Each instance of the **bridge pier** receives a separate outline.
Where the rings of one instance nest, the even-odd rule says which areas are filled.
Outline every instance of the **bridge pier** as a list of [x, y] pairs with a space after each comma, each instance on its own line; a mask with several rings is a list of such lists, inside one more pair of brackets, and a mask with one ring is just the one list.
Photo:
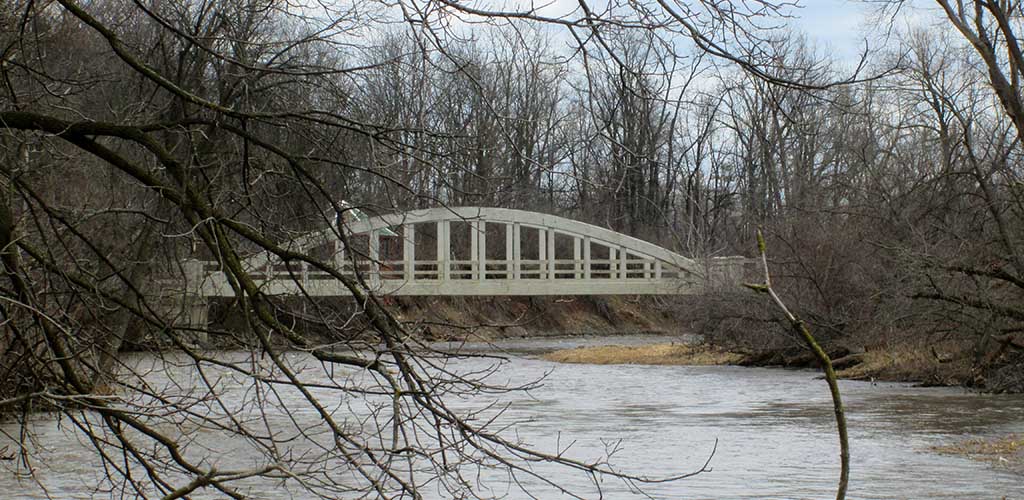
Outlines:
[[185, 326], [190, 329], [189, 334], [194, 342], [200, 345], [205, 345], [208, 341], [208, 302], [206, 298], [198, 295], [190, 295], [185, 298], [184, 302]]
[[183, 262], [183, 268], [185, 283], [178, 310], [174, 312], [174, 324], [188, 329], [192, 341], [200, 345], [205, 345], [208, 341], [208, 299], [204, 296], [202, 287], [206, 276], [203, 262], [195, 259], [189, 259]]
[[[336, 239], [334, 243], [333, 263], [336, 269], [340, 272], [344, 272], [344, 267], [346, 263], [345, 254], [345, 243], [340, 239]], [[269, 251], [268, 253], [268, 274], [270, 268]]]

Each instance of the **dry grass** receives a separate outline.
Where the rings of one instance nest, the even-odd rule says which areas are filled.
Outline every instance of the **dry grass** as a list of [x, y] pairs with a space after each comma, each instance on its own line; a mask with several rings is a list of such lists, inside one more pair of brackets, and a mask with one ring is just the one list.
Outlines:
[[871, 379], [899, 381], [915, 381], [937, 385], [959, 385], [970, 379], [970, 361], [951, 346], [943, 350], [946, 354], [937, 357], [931, 346], [921, 345], [894, 346], [889, 349], [868, 351], [860, 355], [862, 363], [840, 371], [836, 374], [841, 378], [862, 380]]
[[734, 364], [744, 357], [739, 354], [722, 351], [707, 347], [682, 344], [653, 344], [640, 346], [624, 346], [616, 345], [585, 347], [556, 351], [542, 356], [546, 360], [564, 363], [606, 364], [689, 365], [717, 365]]
[[936, 446], [931, 448], [933, 451], [944, 454], [964, 456], [976, 460], [987, 462], [1014, 470], [1018, 472], [1024, 473], [1024, 436], [1012, 434], [1001, 438], [978, 439], [967, 440], [948, 445]]

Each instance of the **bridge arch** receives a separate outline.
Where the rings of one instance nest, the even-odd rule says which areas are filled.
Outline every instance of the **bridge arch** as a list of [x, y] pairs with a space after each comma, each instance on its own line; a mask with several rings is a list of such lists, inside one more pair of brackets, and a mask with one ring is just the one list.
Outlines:
[[[311, 232], [294, 239], [285, 246], [302, 252], [314, 248], [329, 248], [334, 265], [343, 273], [361, 272], [375, 293], [398, 295], [597, 295], [620, 294], [690, 294], [702, 292], [710, 279], [728, 280], [742, 268], [742, 257], [700, 262], [646, 241], [593, 225], [557, 216], [521, 210], [486, 207], [442, 207], [382, 215], [345, 223], [342, 228], [348, 235], [367, 235], [366, 252], [347, 252], [333, 228]], [[350, 294], [342, 284], [325, 273], [312, 272], [303, 266], [299, 273], [285, 268], [269, 255], [261, 254], [245, 260], [244, 265], [259, 281], [265, 293], [286, 295], [304, 292], [314, 296], [341, 296]], [[226, 296], [232, 293], [224, 275], [215, 272], [203, 274], [199, 293], [204, 296]], [[452, 250], [452, 224], [464, 223], [469, 225], [468, 258], [456, 259]], [[424, 260], [416, 255], [418, 233], [423, 234], [425, 226], [430, 227], [437, 244], [435, 258]], [[488, 234], [502, 234], [493, 230], [494, 224], [504, 228], [504, 251], [500, 258], [491, 258], [488, 251]], [[381, 257], [381, 241], [385, 236], [401, 241], [402, 255], [395, 261]], [[537, 243], [536, 258], [524, 258], [524, 234], [531, 231], [531, 242]], [[558, 238], [572, 240], [572, 255], [558, 255]], [[561, 245], [562, 252], [566, 254], [568, 245]]]

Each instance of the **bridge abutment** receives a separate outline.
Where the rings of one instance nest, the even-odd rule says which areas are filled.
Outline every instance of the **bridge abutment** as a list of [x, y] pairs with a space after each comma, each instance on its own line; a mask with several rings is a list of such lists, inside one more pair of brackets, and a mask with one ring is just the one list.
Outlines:
[[180, 326], [186, 328], [192, 341], [200, 345], [205, 345], [208, 341], [208, 308], [209, 302], [203, 293], [203, 284], [206, 278], [204, 262], [194, 259], [189, 259], [183, 262], [185, 285], [180, 300], [179, 312], [175, 317], [176, 321], [175, 326]]

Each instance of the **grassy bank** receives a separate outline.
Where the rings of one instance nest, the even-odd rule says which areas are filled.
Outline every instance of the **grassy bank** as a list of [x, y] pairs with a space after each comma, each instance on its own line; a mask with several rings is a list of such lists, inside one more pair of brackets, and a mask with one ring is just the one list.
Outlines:
[[[812, 368], [818, 365], [807, 353], [797, 350], [783, 352], [763, 351], [752, 353], [738, 353], [706, 344], [694, 345], [672, 343], [631, 346], [614, 345], [585, 347], [561, 350], [546, 354], [543, 358], [553, 362], [591, 364], [712, 365], [775, 366], [793, 368]], [[834, 351], [832, 355], [839, 377], [847, 379], [913, 382], [925, 385], [976, 385], [978, 375], [971, 370], [971, 364], [964, 352], [948, 347], [940, 353], [932, 346], [903, 346], [885, 350], [866, 351], [852, 354], [845, 350]]]
[[897, 346], [890, 349], [868, 351], [835, 360], [840, 369], [837, 374], [842, 378], [860, 380], [877, 380], [915, 382], [927, 385], [951, 386], [962, 385], [968, 386], [977, 384], [976, 375], [972, 372], [969, 357], [963, 348], [948, 346], [940, 352], [932, 346]]
[[[716, 302], [706, 297], [625, 297], [621, 296], [569, 297], [402, 297], [386, 299], [386, 304], [413, 336], [429, 341], [478, 341], [570, 335], [680, 334], [690, 332], [704, 336], [707, 348], [675, 345], [589, 348], [553, 354], [548, 358], [560, 362], [606, 364], [727, 364], [813, 368], [818, 366], [811, 352], [782, 332], [774, 322], [754, 321], [765, 303], [744, 295]], [[930, 385], [963, 385], [993, 392], [1024, 392], [1024, 351], [1014, 343], [994, 343], [986, 349], [996, 355], [975, 356], [971, 337], [932, 342], [909, 331], [900, 336], [824, 335], [820, 338], [843, 378], [914, 382]], [[328, 330], [316, 321], [322, 317], [343, 324], [340, 341], [374, 334], [355, 304], [345, 299], [317, 300], [317, 310], [324, 314], [281, 319], [320, 342], [338, 342], [339, 329]], [[211, 308], [211, 326], [223, 335], [211, 335], [211, 348], [230, 348], [253, 341], [245, 336], [246, 326], [232, 308], [235, 303], [224, 301]], [[300, 305], [284, 303], [281, 310], [298, 310]], [[752, 311], [748, 317], [742, 311]]]
[[639, 364], [662, 365], [716, 365], [735, 364], [743, 359], [743, 355], [716, 349], [703, 345], [673, 344], [653, 344], [638, 346], [624, 346], [616, 345], [585, 347], [557, 351], [544, 355], [543, 358], [552, 361], [566, 363], [601, 364]]

